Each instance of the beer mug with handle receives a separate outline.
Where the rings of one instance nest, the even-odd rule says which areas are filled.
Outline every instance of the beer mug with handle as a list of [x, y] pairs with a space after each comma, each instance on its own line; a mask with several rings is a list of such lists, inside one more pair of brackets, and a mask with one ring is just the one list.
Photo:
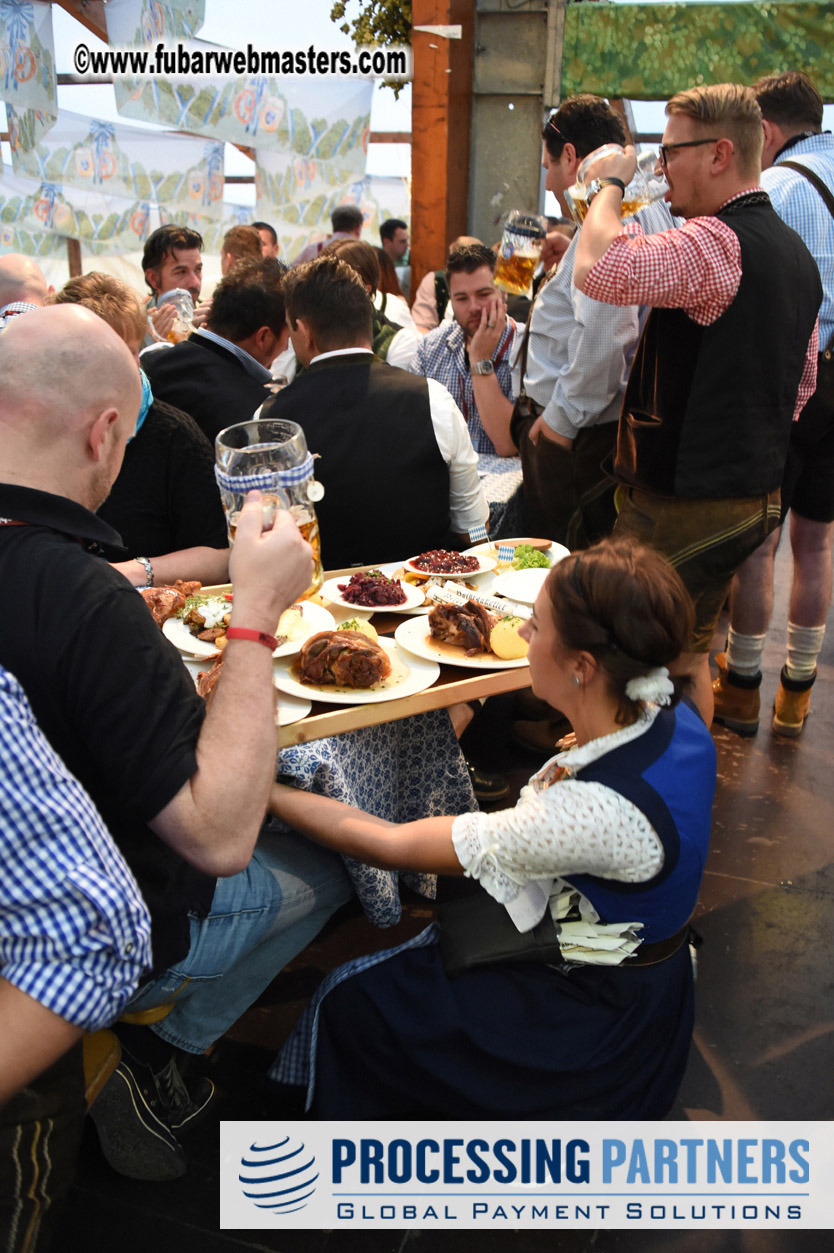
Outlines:
[[[620, 213], [621, 218], [627, 218], [648, 205], [663, 198], [669, 189], [664, 175], [654, 173], [658, 158], [654, 150], [646, 150], [637, 156], [637, 167], [634, 176], [624, 191]], [[596, 161], [610, 154], [623, 154], [623, 148], [616, 144], [606, 144], [586, 156], [578, 168], [576, 181], [573, 187], [567, 189], [565, 194], [572, 216], [581, 225], [588, 211], [587, 192], [587, 171]]]
[[531, 294], [533, 276], [539, 261], [542, 247], [547, 230], [546, 220], [538, 215], [513, 210], [508, 217], [499, 248], [495, 274], [495, 285], [510, 293], [521, 295]]
[[249, 491], [257, 488], [263, 495], [264, 529], [271, 529], [278, 509], [288, 509], [313, 551], [315, 562], [313, 581], [301, 599], [313, 595], [321, 586], [323, 579], [319, 528], [314, 505], [324, 495], [324, 487], [314, 479], [314, 459], [308, 450], [303, 430], [298, 424], [283, 420], [253, 420], [228, 427], [219, 433], [215, 440], [216, 458], [215, 472], [226, 516], [230, 540], [234, 541], [238, 517]]

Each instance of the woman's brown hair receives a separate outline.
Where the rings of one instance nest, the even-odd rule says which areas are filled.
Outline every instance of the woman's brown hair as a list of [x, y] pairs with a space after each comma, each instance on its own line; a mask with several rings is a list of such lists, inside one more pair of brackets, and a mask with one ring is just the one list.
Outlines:
[[61, 290], [54, 294], [50, 303], [60, 304], [67, 303], [83, 305], [101, 317], [128, 346], [140, 344], [148, 330], [147, 312], [133, 290], [120, 280], [103, 272], [93, 271], [70, 279]]
[[[631, 723], [640, 715], [640, 702], [630, 699], [625, 692], [627, 683], [657, 667], [670, 665], [686, 648], [693, 628], [694, 614], [692, 602], [678, 574], [659, 553], [629, 540], [607, 539], [586, 550], [566, 557], [553, 568], [546, 584], [551, 601], [558, 638], [568, 652], [590, 652], [607, 677], [609, 687], [618, 702], [617, 721], [623, 726]], [[691, 683], [686, 676], [673, 677], [675, 703]]]

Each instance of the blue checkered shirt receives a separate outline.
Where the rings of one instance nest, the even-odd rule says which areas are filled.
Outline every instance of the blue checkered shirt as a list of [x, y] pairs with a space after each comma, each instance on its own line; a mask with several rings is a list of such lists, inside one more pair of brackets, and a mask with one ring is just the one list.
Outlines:
[[[466, 421], [476, 453], [496, 454], [495, 447], [484, 429], [476, 406], [463, 328], [455, 321], [443, 324], [422, 338], [411, 371], [440, 382], [451, 394]], [[512, 365], [519, 329], [513, 319], [507, 317], [507, 325], [492, 357], [496, 376], [502, 391], [508, 399], [513, 400]]]
[[794, 170], [780, 168], [780, 162], [790, 160], [806, 166], [834, 193], [834, 135], [827, 133], [808, 136], [790, 147], [779, 156], [775, 164], [763, 172], [761, 182], [779, 216], [800, 235], [817, 263], [823, 287], [823, 298], [819, 318], [820, 349], [826, 347], [834, 333], [834, 221], [820, 195], [808, 180]]
[[113, 1022], [135, 990], [143, 970], [151, 965], [149, 914], [135, 882], [88, 795], [60, 761], [38, 728], [20, 684], [0, 666], [0, 976], [56, 1014], [89, 1031]]

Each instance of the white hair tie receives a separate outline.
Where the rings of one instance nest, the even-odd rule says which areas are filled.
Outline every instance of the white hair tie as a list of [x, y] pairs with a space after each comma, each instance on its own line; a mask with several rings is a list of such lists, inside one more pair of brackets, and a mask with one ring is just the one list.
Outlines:
[[629, 680], [625, 687], [625, 694], [630, 700], [659, 705], [670, 705], [674, 692], [674, 685], [665, 666], [650, 670], [647, 674]]

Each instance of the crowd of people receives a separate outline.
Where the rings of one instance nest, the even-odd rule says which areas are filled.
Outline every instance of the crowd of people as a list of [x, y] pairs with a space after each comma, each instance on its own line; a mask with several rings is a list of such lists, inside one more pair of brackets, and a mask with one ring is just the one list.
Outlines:
[[[670, 1110], [685, 1069], [694, 1013], [688, 930], [706, 860], [716, 771], [712, 716], [741, 734], [756, 734], [776, 542], [788, 510], [794, 566], [786, 660], [775, 699], [773, 731], [796, 737], [806, 722], [830, 598], [834, 502], [834, 146], [813, 81], [793, 70], [754, 84], [695, 87], [671, 98], [657, 164], [669, 193], [624, 223], [619, 208], [637, 164], [618, 112], [590, 94], [565, 100], [542, 127], [544, 181], [564, 210], [580, 164], [604, 145], [620, 145], [590, 163], [587, 216], [575, 234], [549, 233], [533, 305], [520, 316], [495, 284], [496, 250], [470, 236], [451, 241], [445, 269], [424, 275], [409, 309], [397, 276], [410, 244], [405, 220], [383, 222], [378, 250], [361, 239], [362, 211], [350, 204], [334, 210], [331, 235], [284, 264], [270, 224], [233, 227], [221, 244], [222, 281], [204, 298], [201, 235], [185, 227], [161, 226], [144, 247], [145, 297], [106, 273], [88, 272], [53, 292], [31, 258], [0, 255], [0, 572], [16, 603], [0, 624], [0, 839], [6, 871], [0, 897], [0, 1093], [0, 1229], [12, 1231], [10, 1249], [43, 1247], [71, 1182], [84, 1103], [80, 1037], [129, 1013], [167, 1007], [154, 1024], [116, 1023], [123, 1058], [90, 1109], [110, 1165], [135, 1179], [177, 1178], [187, 1166], [179, 1136], [211, 1107], [214, 1085], [193, 1066], [353, 894], [343, 856], [383, 868], [472, 877], [485, 890], [457, 901], [409, 945], [333, 972], [309, 1007], [273, 1071], [280, 1083], [306, 1084], [315, 1118], [660, 1118]], [[532, 682], [522, 740], [545, 758], [514, 808], [394, 823], [276, 782], [271, 640], [278, 619], [311, 582], [312, 552], [285, 511], [266, 532], [259, 493], [249, 495], [230, 548], [213, 468], [217, 433], [255, 416], [296, 421], [316, 457], [323, 564], [332, 569], [399, 559], [426, 548], [461, 548], [491, 520], [483, 467], [515, 458], [527, 532], [566, 545], [524, 626]], [[134, 589], [183, 579], [235, 585], [221, 679], [208, 708]], [[55, 1164], [38, 1204], [20, 1161], [34, 1157], [48, 1122]], [[171, 344], [176, 288], [191, 295], [192, 333]], [[713, 680], [708, 653], [727, 598], [731, 628]], [[42, 1244], [13, 1242], [25, 1224]], [[276, 836], [269, 814], [295, 832]]]

